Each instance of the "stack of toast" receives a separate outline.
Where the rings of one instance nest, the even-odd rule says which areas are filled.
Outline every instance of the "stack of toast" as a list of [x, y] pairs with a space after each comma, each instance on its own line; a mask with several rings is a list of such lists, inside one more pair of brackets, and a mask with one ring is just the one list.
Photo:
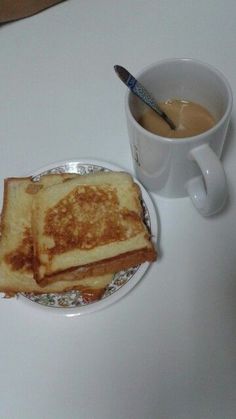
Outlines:
[[9, 297], [22, 292], [37, 294], [58, 293], [73, 290], [79, 290], [86, 301], [98, 300], [102, 296], [114, 273], [156, 259], [156, 252], [151, 240], [149, 232], [142, 219], [141, 193], [140, 189], [129, 174], [122, 172], [97, 172], [82, 176], [75, 174], [52, 174], [41, 176], [38, 181], [34, 181], [30, 178], [9, 178], [5, 180], [3, 207], [1, 218], [0, 262], [0, 291]]

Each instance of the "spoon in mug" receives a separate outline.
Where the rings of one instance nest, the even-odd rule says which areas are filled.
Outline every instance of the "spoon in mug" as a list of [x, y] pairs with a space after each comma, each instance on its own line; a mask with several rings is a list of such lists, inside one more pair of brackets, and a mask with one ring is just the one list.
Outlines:
[[137, 96], [147, 105], [161, 117], [165, 120], [165, 122], [169, 125], [171, 129], [175, 130], [176, 128], [175, 124], [172, 121], [162, 110], [150, 94], [135, 77], [130, 74], [124, 67], [117, 65], [114, 66], [115, 71], [119, 77], [124, 83], [131, 91], [131, 92]]

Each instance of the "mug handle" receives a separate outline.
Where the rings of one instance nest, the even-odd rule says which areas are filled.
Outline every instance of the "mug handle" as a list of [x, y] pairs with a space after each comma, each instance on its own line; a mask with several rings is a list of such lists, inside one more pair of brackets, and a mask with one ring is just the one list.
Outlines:
[[204, 216], [210, 216], [219, 212], [225, 204], [228, 195], [226, 177], [222, 164], [217, 156], [208, 144], [203, 144], [191, 150], [189, 154], [189, 158], [197, 163], [202, 173], [202, 176], [196, 177], [187, 182], [187, 191], [196, 209]]

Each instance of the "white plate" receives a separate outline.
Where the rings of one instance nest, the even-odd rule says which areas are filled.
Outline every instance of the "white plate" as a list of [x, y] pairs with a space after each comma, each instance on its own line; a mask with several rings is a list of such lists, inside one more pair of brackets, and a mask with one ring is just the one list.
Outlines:
[[[131, 291], [134, 287], [141, 279], [151, 264], [147, 262], [136, 267], [117, 273], [113, 278], [102, 298], [98, 301], [89, 303], [84, 302], [78, 290], [57, 294], [46, 294], [38, 295], [22, 293], [19, 296], [19, 300], [26, 303], [42, 309], [47, 310], [69, 316], [79, 315], [93, 312], [106, 307], [116, 302]], [[83, 159], [81, 160], [74, 160], [55, 163], [44, 167], [34, 172], [31, 176], [37, 180], [43, 175], [50, 173], [77, 173], [81, 175], [97, 171], [124, 171], [124, 169], [112, 164], [97, 160], [91, 160]], [[144, 221], [151, 232], [154, 243], [157, 241], [158, 230], [157, 219], [155, 209], [151, 199], [149, 195], [142, 185], [135, 179], [135, 182], [139, 184], [142, 192], [144, 215]]]

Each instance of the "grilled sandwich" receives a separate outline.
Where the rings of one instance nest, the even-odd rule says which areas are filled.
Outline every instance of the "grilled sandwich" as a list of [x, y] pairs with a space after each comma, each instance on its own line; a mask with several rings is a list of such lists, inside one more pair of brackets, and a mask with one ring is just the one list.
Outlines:
[[52, 283], [68, 276], [72, 273], [76, 274], [76, 278], [81, 278], [112, 273], [156, 259], [156, 251], [151, 241], [149, 232], [142, 219], [141, 193], [140, 189], [129, 174], [122, 172], [98, 172], [77, 177], [68, 182], [57, 184], [41, 190], [35, 196], [32, 213], [32, 222], [34, 257], [34, 273], [36, 281], [41, 285]]
[[34, 182], [29, 178], [10, 178], [5, 180], [3, 209], [1, 217], [0, 261], [0, 292], [4, 293], [8, 296], [12, 296], [18, 293], [24, 292], [37, 294], [48, 293], [58, 293], [72, 290], [79, 290], [83, 296], [84, 300], [91, 301], [99, 299], [103, 294], [107, 285], [112, 279], [112, 274], [77, 280], [75, 273], [67, 274], [66, 280], [60, 277], [60, 282], [54, 282], [43, 288], [34, 280], [33, 265], [33, 241], [31, 225], [32, 205], [34, 199], [39, 191], [59, 183], [63, 184], [78, 175], [65, 174], [42, 176], [39, 182]]

